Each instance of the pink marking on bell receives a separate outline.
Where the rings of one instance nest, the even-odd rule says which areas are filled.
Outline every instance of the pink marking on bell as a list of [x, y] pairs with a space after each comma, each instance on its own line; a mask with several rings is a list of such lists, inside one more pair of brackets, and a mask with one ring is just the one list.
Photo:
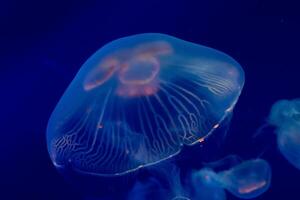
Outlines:
[[[144, 85], [152, 81], [157, 75], [159, 71], [160, 67], [159, 61], [154, 57], [144, 56], [139, 56], [125, 63], [122, 64], [120, 69], [119, 72], [119, 79], [122, 84], [123, 84]], [[134, 70], [138, 70], [131, 65], [129, 64], [135, 63], [133, 62], [138, 62], [143, 63], [144, 61], [144, 65], [151, 65], [151, 71], [146, 78], [142, 78], [138, 76], [131, 78], [126, 77], [134, 73]], [[141, 64], [137, 67], [141, 67], [140, 68], [139, 70], [143, 70], [143, 64]]]
[[117, 59], [113, 58], [107, 58], [101, 63], [93, 70], [89, 73], [84, 81], [84, 89], [85, 91], [89, 91], [103, 84], [112, 77], [112, 76], [117, 69], [119, 65], [119, 63]]
[[240, 191], [238, 192], [242, 194], [249, 193], [256, 190], [261, 188], [267, 184], [266, 181], [262, 181], [258, 183], [254, 183], [241, 188], [240, 187], [238, 191]]
[[133, 85], [135, 84], [127, 85], [122, 84], [117, 88], [116, 92], [118, 96], [129, 97], [135, 97], [146, 96], [150, 96], [154, 94], [158, 91], [158, 85], [157, 81], [156, 81], [151, 82], [151, 83], [143, 85]]
[[166, 55], [172, 53], [172, 47], [167, 42], [161, 41], [156, 41], [158, 42], [146, 43], [144, 44], [135, 48], [134, 51], [135, 55], [153, 56]]

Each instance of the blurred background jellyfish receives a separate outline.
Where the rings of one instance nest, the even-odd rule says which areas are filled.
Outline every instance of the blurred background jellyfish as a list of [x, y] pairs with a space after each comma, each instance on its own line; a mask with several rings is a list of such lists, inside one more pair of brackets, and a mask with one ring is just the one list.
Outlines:
[[208, 200], [225, 200], [226, 198], [226, 194], [224, 189], [221, 184], [217, 181], [217, 175], [212, 169], [204, 168], [195, 173], [192, 177], [192, 185], [194, 186], [192, 189], [192, 193], [195, 198], [195, 199]]
[[[91, 56], [83, 65], [58, 103], [49, 120], [47, 130], [47, 139], [48, 151], [55, 166], [59, 169], [66, 169], [83, 174], [112, 177], [126, 174], [167, 159], [179, 153], [184, 145], [191, 145], [201, 142], [213, 132], [227, 116], [231, 114], [243, 87], [244, 81], [244, 72], [238, 63], [227, 55], [219, 51], [163, 34], [147, 33], [127, 37], [116, 40], [104, 46]], [[233, 177], [234, 169], [229, 177]]]
[[218, 181], [217, 177], [217, 173], [223, 171], [230, 169], [235, 166], [241, 164], [242, 160], [239, 156], [231, 154], [219, 160], [207, 163], [203, 163], [204, 167], [200, 170], [196, 172], [193, 172], [191, 177], [191, 181], [190, 181], [192, 186], [190, 191], [191, 195], [194, 199], [198, 199], [205, 200], [207, 199], [212, 200], [224, 200], [226, 199], [226, 195], [225, 190], [222, 184]]
[[164, 199], [162, 198], [161, 198], [164, 193], [165, 192], [161, 189], [162, 187], [161, 183], [157, 180], [155, 178], [151, 177], [150, 179], [142, 182], [140, 181], [135, 182], [135, 183], [131, 191], [129, 191], [126, 199], [129, 200], [139, 200], [158, 199]]
[[294, 166], [300, 170], [300, 99], [295, 99], [293, 100], [280, 100], [273, 104], [271, 111], [268, 118], [268, 123], [271, 125], [276, 127], [277, 143], [279, 149], [283, 156]]
[[182, 181], [180, 169], [172, 162], [165, 162], [158, 165], [160, 166], [156, 165], [148, 168], [152, 176], [142, 182], [141, 181], [137, 181], [130, 191], [127, 200], [133, 200], [137, 199], [142, 200], [156, 199], [179, 200], [190, 200], [189, 195]]
[[230, 169], [218, 172], [216, 172], [211, 168], [204, 168], [200, 170], [193, 173], [191, 179], [192, 177], [193, 192], [196, 197], [200, 199], [207, 200], [222, 200], [226, 199], [224, 188], [236, 197], [243, 199], [248, 199], [255, 198], [259, 196], [265, 192], [269, 188], [271, 180], [271, 168], [269, 164], [264, 160], [260, 159], [254, 159], [252, 160], [244, 161], [237, 165], [230, 168]]

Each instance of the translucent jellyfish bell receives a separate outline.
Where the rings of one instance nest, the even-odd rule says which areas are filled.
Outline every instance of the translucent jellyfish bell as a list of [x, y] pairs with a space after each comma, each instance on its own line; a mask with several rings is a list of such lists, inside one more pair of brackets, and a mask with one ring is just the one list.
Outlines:
[[47, 141], [49, 154], [56, 167], [63, 168], [67, 166], [80, 173], [107, 176], [122, 175], [145, 166], [152, 165], [175, 155], [181, 151], [183, 145], [192, 145], [209, 136], [232, 111], [241, 92], [244, 82], [244, 72], [238, 63], [227, 55], [219, 51], [163, 34], [147, 33], [127, 37], [116, 40], [104, 46], [91, 56], [83, 65], [60, 100], [49, 120], [47, 131]]
[[165, 162], [158, 166], [152, 166], [150, 171], [151, 173], [151, 178], [144, 180], [144, 185], [139, 182], [136, 183], [132, 190], [131, 190], [127, 199], [130, 200], [136, 199], [143, 200], [156, 199], [179, 200], [190, 200], [189, 195], [181, 180], [180, 169], [174, 164], [170, 162]]
[[269, 188], [271, 180], [271, 168], [269, 164], [264, 160], [260, 159], [251, 160], [245, 161], [238, 165], [228, 170], [218, 173], [218, 179], [221, 184], [225, 188], [231, 193], [235, 196], [243, 199], [247, 199], [254, 198], [259, 196], [263, 193]]
[[275, 127], [281, 128], [285, 126], [285, 124], [291, 124], [299, 125], [300, 127], [300, 99], [295, 99], [293, 100], [280, 100], [273, 104], [268, 120], [268, 122], [272, 125], [277, 126]]
[[248, 199], [255, 198], [259, 196], [263, 193], [269, 188], [271, 180], [271, 169], [268, 163], [261, 159], [251, 160], [245, 161], [227, 170], [216, 172], [211, 169], [205, 168], [197, 172], [193, 173], [192, 177], [192, 181], [194, 189], [199, 199], [207, 200], [221, 200], [226, 199], [226, 196], [224, 190], [225, 189], [235, 196], [242, 199]]
[[268, 120], [269, 123], [277, 128], [276, 132], [277, 136], [277, 141], [278, 147], [283, 156], [294, 166], [300, 170], [300, 99], [296, 99], [294, 100], [281, 100], [275, 103], [272, 107]]

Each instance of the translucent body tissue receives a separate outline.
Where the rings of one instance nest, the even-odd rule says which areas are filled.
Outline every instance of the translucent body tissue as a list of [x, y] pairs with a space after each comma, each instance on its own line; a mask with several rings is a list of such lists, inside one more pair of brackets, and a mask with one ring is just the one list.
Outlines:
[[56, 168], [66, 168], [67, 166], [71, 169], [80, 173], [107, 176], [121, 175], [138, 169], [142, 167], [154, 164], [178, 154], [184, 145], [192, 145], [202, 141], [211, 134], [232, 111], [242, 90], [244, 82], [244, 72], [238, 63], [227, 55], [219, 51], [163, 34], [147, 33], [122, 38], [107, 44], [94, 53], [83, 65], [65, 92], [52, 114], [48, 124], [47, 133], [47, 141], [49, 154]]

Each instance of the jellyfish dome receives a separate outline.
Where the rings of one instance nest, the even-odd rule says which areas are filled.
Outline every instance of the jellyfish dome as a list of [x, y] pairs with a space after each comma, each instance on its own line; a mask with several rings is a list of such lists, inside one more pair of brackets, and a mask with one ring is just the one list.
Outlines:
[[202, 141], [211, 134], [232, 111], [241, 92], [244, 82], [244, 73], [240, 65], [228, 55], [214, 49], [182, 40], [168, 35], [155, 33], [147, 33], [126, 37], [112, 41], [95, 52], [83, 65], [63, 95], [49, 119], [47, 130], [47, 139], [48, 151], [54, 164], [58, 168], [69, 168], [79, 173], [103, 176], [113, 176], [125, 174], [146, 166], [152, 165], [178, 154], [185, 145], [193, 145]]
[[280, 100], [273, 104], [271, 111], [268, 118], [268, 123], [276, 127], [277, 140], [277, 144], [280, 151], [285, 158], [296, 168], [300, 169], [300, 99], [294, 99], [290, 100]]

